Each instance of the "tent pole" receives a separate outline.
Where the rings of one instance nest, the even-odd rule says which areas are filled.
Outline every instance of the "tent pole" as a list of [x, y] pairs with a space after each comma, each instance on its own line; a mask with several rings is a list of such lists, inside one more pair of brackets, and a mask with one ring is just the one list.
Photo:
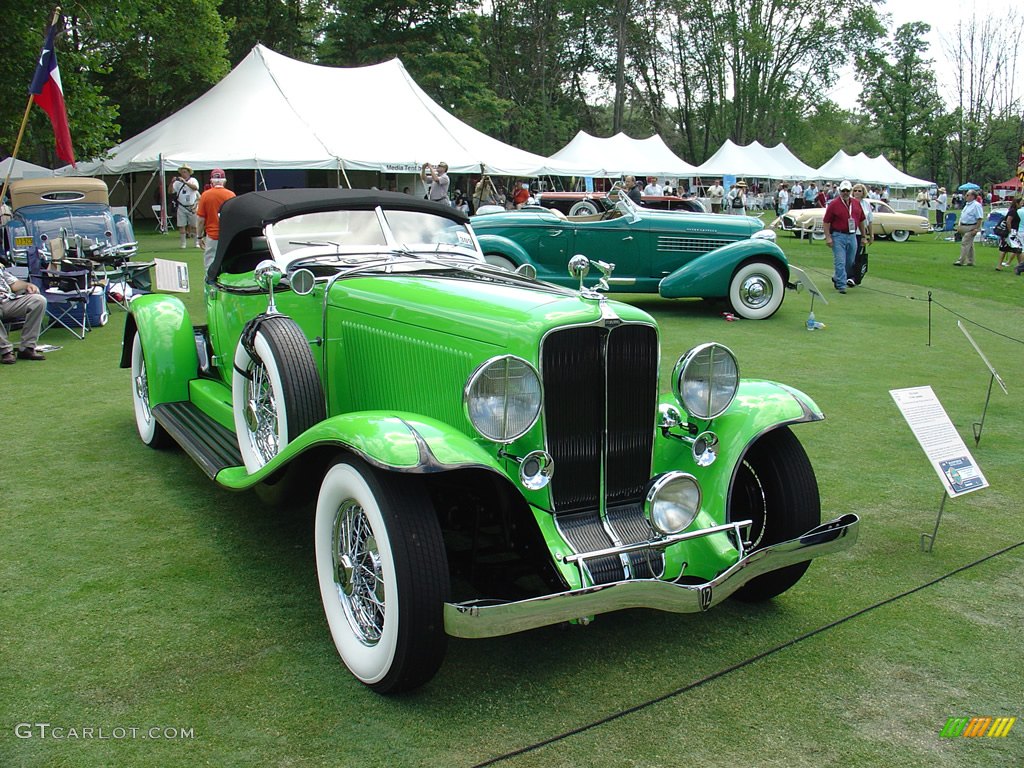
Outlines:
[[164, 172], [163, 156], [161, 152], [158, 156], [158, 168], [160, 191], [160, 205], [161, 203], [160, 223], [161, 233], [166, 234], [168, 229], [167, 216], [167, 205], [166, 186]]
[[350, 189], [353, 188], [345, 170], [343, 162], [339, 163], [340, 174], [344, 177], [346, 187]]

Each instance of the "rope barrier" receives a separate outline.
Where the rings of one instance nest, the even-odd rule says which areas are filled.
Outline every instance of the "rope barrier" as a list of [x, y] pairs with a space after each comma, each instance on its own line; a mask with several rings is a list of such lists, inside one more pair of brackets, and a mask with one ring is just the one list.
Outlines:
[[1024, 545], [1021, 541], [973, 561], [922, 584], [868, 606], [771, 648], [672, 691], [578, 727], [476, 764], [471, 768], [484, 768], [551, 745], [615, 721], [681, 695], [773, 655], [783, 650], [873, 611], [922, 591], [958, 574], [975, 567]]

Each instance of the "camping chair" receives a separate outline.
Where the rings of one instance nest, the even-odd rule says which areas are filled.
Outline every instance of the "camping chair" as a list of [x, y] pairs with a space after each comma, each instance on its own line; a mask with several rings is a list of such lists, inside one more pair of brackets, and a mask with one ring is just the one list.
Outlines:
[[955, 212], [947, 212], [943, 220], [943, 226], [939, 229], [933, 230], [935, 234], [934, 239], [942, 239], [951, 241], [955, 239], [956, 222], [957, 218]]
[[1000, 239], [994, 232], [995, 226], [1001, 221], [1004, 216], [1004, 212], [1000, 211], [992, 211], [983, 223], [977, 241], [983, 245], [994, 246], [999, 244]]
[[43, 269], [38, 251], [32, 247], [28, 254], [28, 266], [29, 278], [40, 290], [47, 302], [46, 313], [46, 322], [41, 330], [40, 335], [56, 325], [60, 326], [71, 332], [77, 339], [84, 340], [87, 330], [87, 313], [88, 301], [91, 289], [91, 271], [87, 269], [68, 271], [58, 271]]

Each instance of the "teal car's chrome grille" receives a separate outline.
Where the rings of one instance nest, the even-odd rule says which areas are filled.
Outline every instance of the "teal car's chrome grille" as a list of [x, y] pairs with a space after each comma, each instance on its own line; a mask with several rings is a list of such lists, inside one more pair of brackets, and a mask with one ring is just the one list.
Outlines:
[[728, 244], [733, 240], [710, 237], [696, 237], [681, 235], [658, 235], [656, 251], [664, 253], [691, 253], [702, 254]]

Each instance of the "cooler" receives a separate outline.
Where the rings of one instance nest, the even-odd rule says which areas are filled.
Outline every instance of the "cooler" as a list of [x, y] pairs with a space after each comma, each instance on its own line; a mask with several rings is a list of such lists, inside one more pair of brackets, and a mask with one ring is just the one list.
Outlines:
[[86, 321], [89, 327], [97, 327], [105, 325], [109, 319], [109, 315], [106, 305], [106, 294], [103, 286], [95, 286], [91, 290], [88, 298], [86, 312]]

